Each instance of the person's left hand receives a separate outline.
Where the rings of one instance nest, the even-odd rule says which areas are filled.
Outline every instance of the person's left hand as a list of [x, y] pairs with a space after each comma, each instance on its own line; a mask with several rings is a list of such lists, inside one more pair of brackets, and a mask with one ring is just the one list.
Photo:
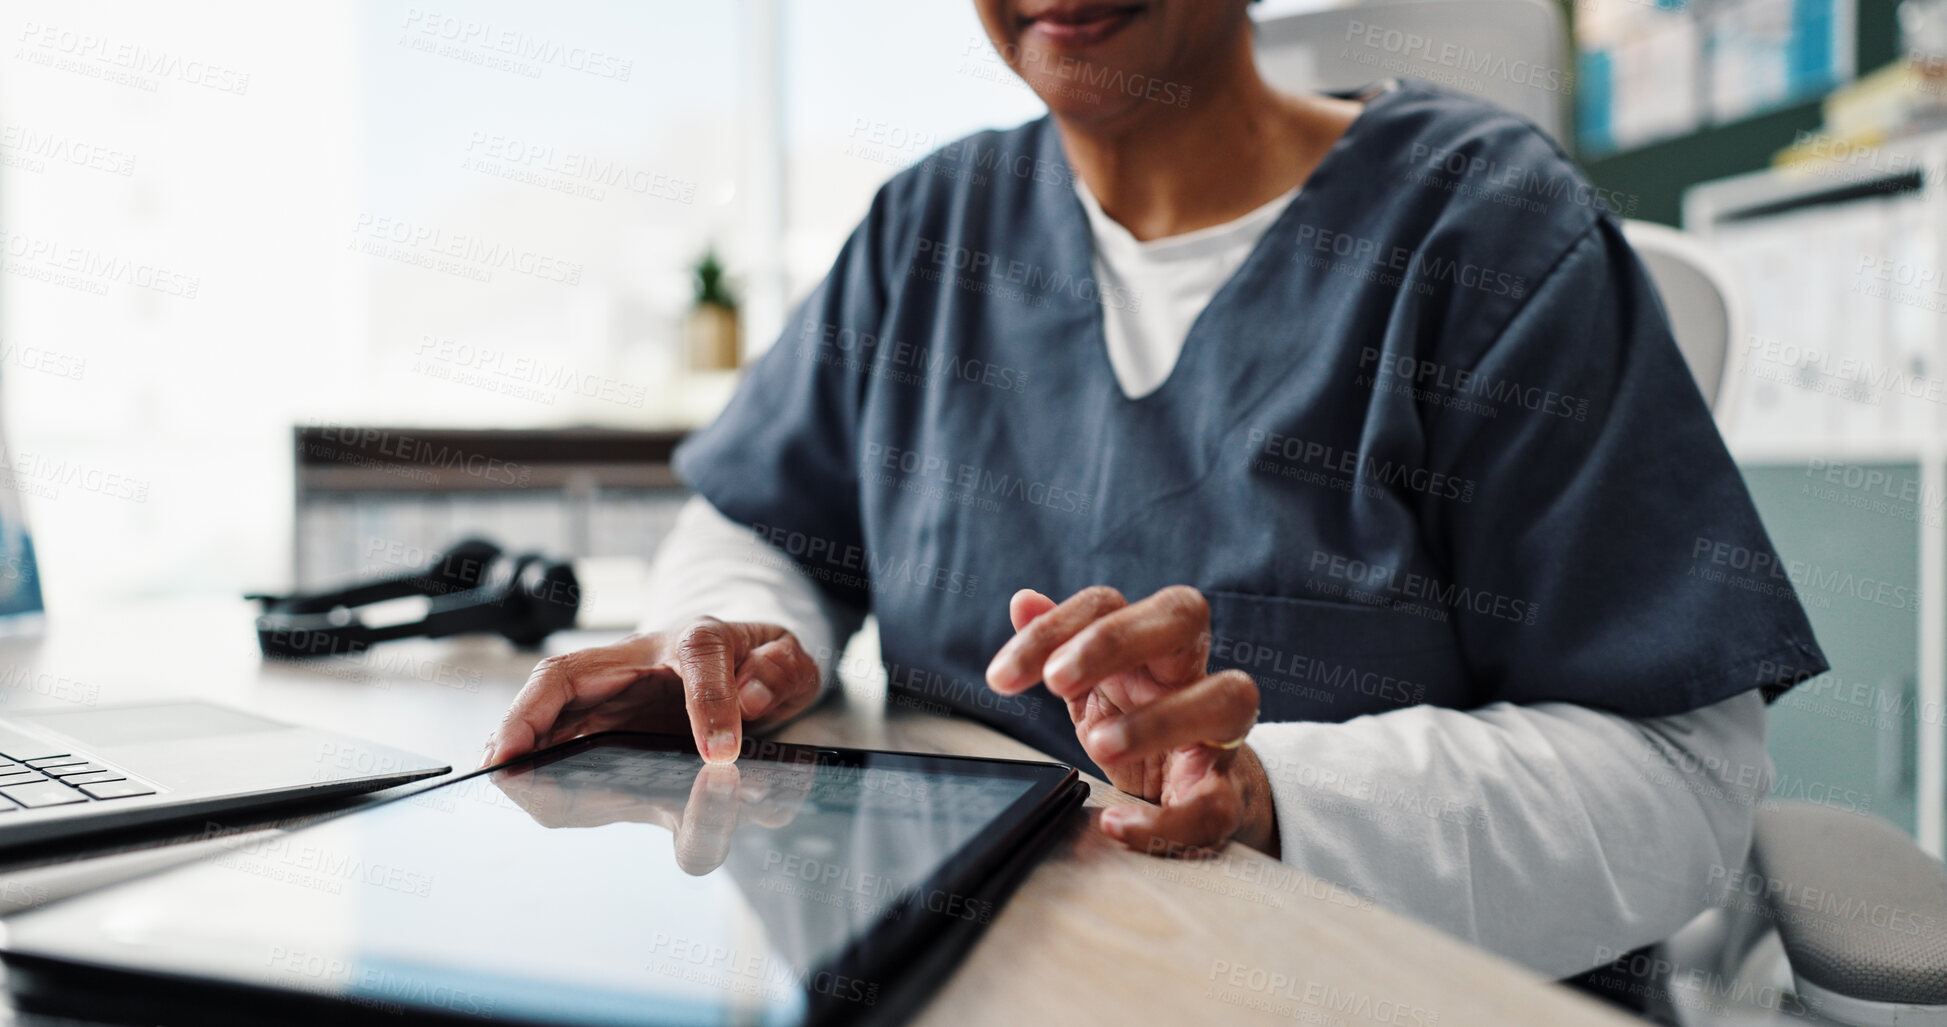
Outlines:
[[1278, 838], [1268, 779], [1251, 747], [1239, 744], [1257, 720], [1259, 693], [1253, 678], [1239, 669], [1207, 674], [1210, 639], [1208, 604], [1197, 589], [1179, 584], [1132, 604], [1106, 585], [1084, 589], [1060, 604], [1031, 589], [1015, 593], [1008, 610], [1016, 634], [1001, 648], [987, 670], [988, 685], [1000, 694], [1015, 695], [1041, 682], [1066, 702], [1083, 748], [1119, 789], [1162, 805], [1159, 809], [1125, 804], [1103, 811], [1102, 829], [1127, 846], [1159, 854], [1182, 854], [1218, 848], [1231, 839], [1276, 856]]

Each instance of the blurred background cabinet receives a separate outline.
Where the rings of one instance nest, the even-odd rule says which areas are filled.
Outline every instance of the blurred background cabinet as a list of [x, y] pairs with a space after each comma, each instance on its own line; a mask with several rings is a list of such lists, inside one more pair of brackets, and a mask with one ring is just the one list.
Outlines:
[[[1811, 798], [1883, 816], [1911, 832], [1917, 829], [1916, 787], [1919, 731], [1939, 728], [1939, 710], [1923, 711], [1918, 694], [1919, 622], [1917, 606], [1904, 609], [1862, 601], [1848, 593], [1800, 587], [1808, 614], [1833, 671], [1793, 690], [1770, 708], [1768, 745], [1779, 775], [1773, 794], [1780, 798]], [[1809, 499], [1806, 469], [1797, 466], [1747, 465], [1744, 475], [1781, 558], [1800, 567], [1841, 568], [1913, 595], [1919, 586], [1919, 540], [1915, 530], [1860, 531], [1858, 512], [1844, 505]], [[1919, 477], [1915, 464], [1865, 464], [1903, 484]], [[1918, 510], [1918, 504], [1901, 504], [1893, 516]]]
[[1731, 419], [1722, 426], [1833, 667], [1831, 674], [1800, 687], [1773, 708], [1771, 746], [1779, 774], [1778, 795], [1873, 811], [1909, 829], [1930, 853], [1941, 855], [1947, 821], [1947, 738], [1942, 735], [1947, 682], [1942, 583], [1947, 573], [1947, 377], [1947, 141], [1947, 136], [1927, 133], [1871, 150], [1844, 150], [1845, 159], [1790, 164], [1695, 187], [1684, 196], [1684, 228], [1711, 243], [1741, 292], [1744, 328], [1733, 344]]
[[670, 456], [684, 432], [591, 428], [512, 430], [467, 430], [312, 424], [293, 429], [296, 530], [293, 577], [301, 590], [331, 587], [347, 581], [396, 574], [428, 564], [446, 547], [466, 536], [480, 536], [509, 551], [538, 551], [556, 558], [574, 558], [586, 593], [581, 621], [584, 626], [632, 626], [641, 609], [639, 590], [651, 559], [689, 493], [670, 468]]

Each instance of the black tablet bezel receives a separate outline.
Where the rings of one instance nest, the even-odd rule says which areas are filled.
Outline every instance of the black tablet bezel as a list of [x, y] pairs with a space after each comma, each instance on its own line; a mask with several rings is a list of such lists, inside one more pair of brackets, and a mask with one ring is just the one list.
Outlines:
[[[891, 913], [807, 976], [808, 983], [825, 974], [881, 985], [872, 1002], [864, 1003], [807, 988], [805, 1024], [887, 1022], [910, 1016], [941, 982], [918, 981], [910, 971], [922, 954], [931, 972], [949, 971], [988, 923], [927, 909], [928, 897], [944, 895], [991, 903], [996, 910], [1061, 830], [1065, 814], [1081, 805], [1089, 790], [1075, 769], [1058, 763], [819, 746], [747, 737], [739, 758], [827, 766], [957, 773], [1030, 781], [1030, 788], [990, 823], [1001, 828], [952, 854]], [[351, 997], [323, 995], [216, 977], [202, 977], [13, 950], [10, 939], [0, 945], [0, 961], [29, 977], [9, 983], [16, 993], [54, 1011], [137, 1017], [147, 1023], [178, 1009], [210, 1023], [210, 1001], [227, 1001], [241, 1023], [259, 1022], [267, 1014], [298, 1022], [458, 1023], [475, 1021], [430, 1008], [378, 1014]], [[586, 736], [328, 817], [298, 829], [297, 834], [488, 775], [536, 768], [604, 745], [696, 755], [690, 737], [614, 730]], [[496, 1023], [520, 1023], [497, 1016]]]

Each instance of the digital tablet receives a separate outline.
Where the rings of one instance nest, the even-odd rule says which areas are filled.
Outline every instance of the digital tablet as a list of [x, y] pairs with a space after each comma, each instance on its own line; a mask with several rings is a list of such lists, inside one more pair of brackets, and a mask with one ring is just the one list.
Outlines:
[[1087, 793], [1074, 769], [1055, 764], [819, 748], [750, 740], [736, 765], [705, 766], [688, 738], [612, 732], [589, 737], [267, 840], [241, 838], [190, 864], [8, 918], [3, 949], [10, 987], [22, 1009], [143, 1022], [491, 1022], [546, 1024], [796, 1024], [904, 1019], [933, 991]]

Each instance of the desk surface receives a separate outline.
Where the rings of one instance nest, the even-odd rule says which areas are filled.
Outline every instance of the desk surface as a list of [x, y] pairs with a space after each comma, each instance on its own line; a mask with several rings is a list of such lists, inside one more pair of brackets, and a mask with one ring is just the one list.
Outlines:
[[[1240, 847], [1204, 861], [1161, 860], [1124, 850], [1095, 830], [1077, 830], [1034, 871], [922, 1016], [923, 1023], [1121, 1022], [1297, 1022], [1313, 1024], [1504, 1025], [1626, 1024], [1634, 1021], [1495, 958]], [[413, 641], [378, 647], [360, 661], [267, 665], [257, 657], [246, 604], [220, 601], [170, 603], [116, 612], [86, 625], [55, 622], [44, 639], [0, 639], [0, 713], [32, 707], [124, 702], [178, 696], [209, 699], [423, 753], [466, 770], [535, 660], [495, 640]], [[781, 738], [820, 744], [1040, 759], [1034, 750], [982, 726], [885, 706], [868, 695], [831, 703], [786, 729]], [[85, 873], [91, 864], [142, 866], [140, 854], [27, 872]], [[1097, 779], [1088, 807], [1133, 801]], [[601, 639], [563, 634], [549, 646], [557, 652]]]

